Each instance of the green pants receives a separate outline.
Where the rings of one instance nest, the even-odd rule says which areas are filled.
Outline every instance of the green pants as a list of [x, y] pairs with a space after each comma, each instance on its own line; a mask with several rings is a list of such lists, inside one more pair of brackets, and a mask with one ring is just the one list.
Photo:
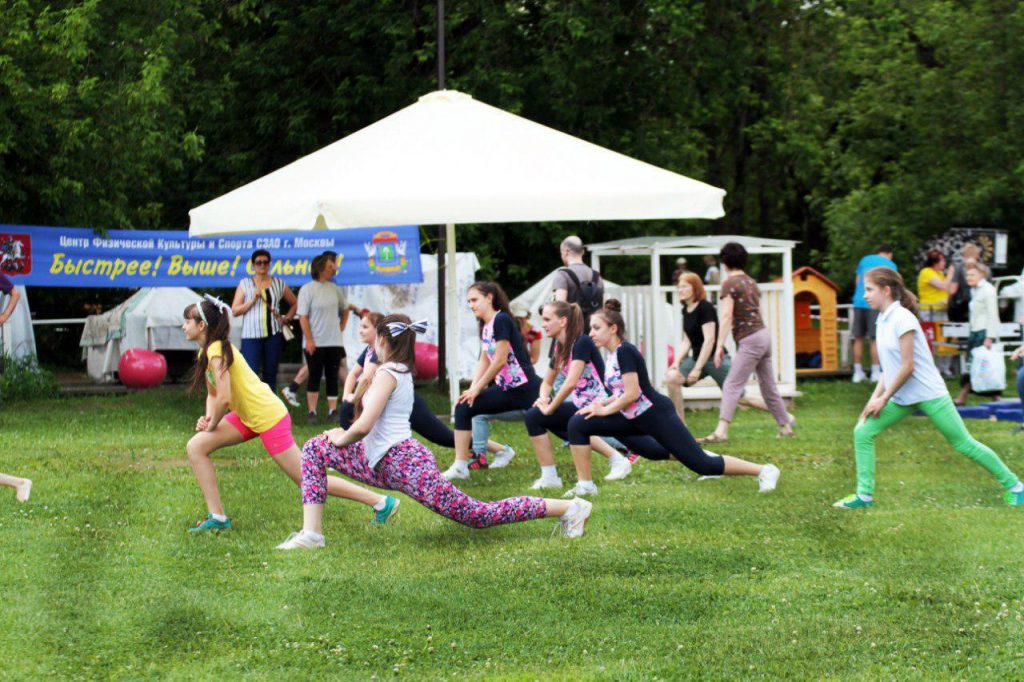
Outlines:
[[[709, 359], [702, 369], [700, 380], [710, 375], [718, 386], [722, 387], [731, 367], [731, 362], [728, 355], [723, 361], [720, 367], [714, 367], [713, 358]], [[678, 369], [684, 378], [694, 369], [695, 362], [692, 356], [688, 355], [678, 364]]]
[[971, 459], [986, 469], [1007, 489], [1015, 485], [1018, 479], [992, 450], [972, 437], [967, 430], [949, 395], [904, 407], [889, 400], [877, 418], [872, 417], [859, 421], [854, 430], [854, 440], [857, 474], [857, 494], [873, 496], [875, 484], [875, 439], [883, 431], [917, 410], [923, 411], [955, 450]]

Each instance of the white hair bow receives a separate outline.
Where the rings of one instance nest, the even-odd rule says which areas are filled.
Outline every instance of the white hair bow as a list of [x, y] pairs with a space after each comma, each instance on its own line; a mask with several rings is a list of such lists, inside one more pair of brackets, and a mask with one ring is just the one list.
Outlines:
[[[231, 310], [225, 302], [218, 298], [209, 294], [204, 294], [203, 300], [211, 302], [220, 309]], [[202, 300], [196, 304], [197, 311], [202, 321], [209, 327], [209, 323], [204, 312], [201, 304]]]
[[408, 324], [401, 322], [391, 322], [387, 324], [389, 333], [392, 338], [399, 336], [407, 330], [411, 330], [415, 333], [422, 334], [426, 332], [429, 322], [426, 318], [417, 322]]

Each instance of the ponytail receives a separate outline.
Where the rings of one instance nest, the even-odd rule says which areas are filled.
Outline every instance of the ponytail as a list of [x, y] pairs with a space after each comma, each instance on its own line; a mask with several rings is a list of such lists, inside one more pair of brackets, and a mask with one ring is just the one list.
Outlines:
[[876, 286], [889, 288], [893, 300], [899, 302], [905, 308], [911, 311], [916, 317], [919, 313], [917, 297], [906, 288], [903, 278], [898, 272], [886, 267], [880, 267], [869, 270], [864, 277], [871, 280]]
[[222, 307], [212, 301], [205, 299], [186, 307], [183, 314], [185, 318], [205, 323], [207, 327], [205, 337], [205, 341], [202, 345], [188, 388], [189, 393], [197, 393], [203, 385], [205, 380], [205, 374], [209, 366], [208, 349], [214, 342], [221, 341], [221, 352], [226, 371], [230, 368], [234, 360], [232, 347], [230, 341], [230, 312], [228, 308]]
[[545, 306], [550, 312], [560, 318], [569, 319], [565, 331], [565, 343], [556, 345], [554, 359], [556, 368], [562, 368], [567, 365], [574, 343], [583, 333], [583, 315], [580, 306], [575, 303], [568, 303], [564, 301], [552, 301]]

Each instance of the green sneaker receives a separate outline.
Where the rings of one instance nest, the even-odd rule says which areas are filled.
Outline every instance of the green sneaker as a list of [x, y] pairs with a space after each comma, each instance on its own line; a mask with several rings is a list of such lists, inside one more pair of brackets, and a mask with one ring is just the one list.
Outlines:
[[219, 532], [223, 530], [227, 530], [231, 528], [231, 523], [229, 518], [224, 521], [220, 521], [213, 518], [212, 514], [208, 514], [205, 519], [197, 523], [195, 527], [191, 528], [188, 532], [193, 533], [197, 533], [210, 531], [215, 532]]
[[1010, 506], [1020, 506], [1024, 505], [1024, 491], [1020, 492], [1016, 492], [1006, 491], [1003, 500]]
[[873, 501], [866, 501], [862, 499], [856, 494], [852, 494], [834, 503], [832, 506], [836, 508], [847, 509], [851, 510], [869, 508], [873, 506]]
[[389, 496], [385, 496], [385, 506], [380, 510], [374, 510], [374, 517], [369, 523], [373, 525], [381, 525], [385, 524], [397, 513], [400, 503], [399, 499]]

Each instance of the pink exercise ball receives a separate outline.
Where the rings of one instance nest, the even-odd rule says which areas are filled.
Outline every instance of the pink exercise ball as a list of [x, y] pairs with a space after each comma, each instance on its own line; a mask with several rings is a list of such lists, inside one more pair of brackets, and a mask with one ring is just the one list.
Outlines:
[[675, 349], [670, 343], [667, 347], [668, 359], [668, 366], [672, 368], [675, 364]]
[[438, 374], [438, 346], [424, 342], [417, 342], [415, 345], [416, 363], [415, 361], [416, 378], [420, 380], [431, 380], [436, 378]]
[[139, 389], [153, 388], [162, 384], [167, 374], [167, 363], [163, 355], [157, 352], [144, 349], [133, 348], [126, 351], [121, 355], [118, 366], [119, 377], [122, 383], [128, 388]]

